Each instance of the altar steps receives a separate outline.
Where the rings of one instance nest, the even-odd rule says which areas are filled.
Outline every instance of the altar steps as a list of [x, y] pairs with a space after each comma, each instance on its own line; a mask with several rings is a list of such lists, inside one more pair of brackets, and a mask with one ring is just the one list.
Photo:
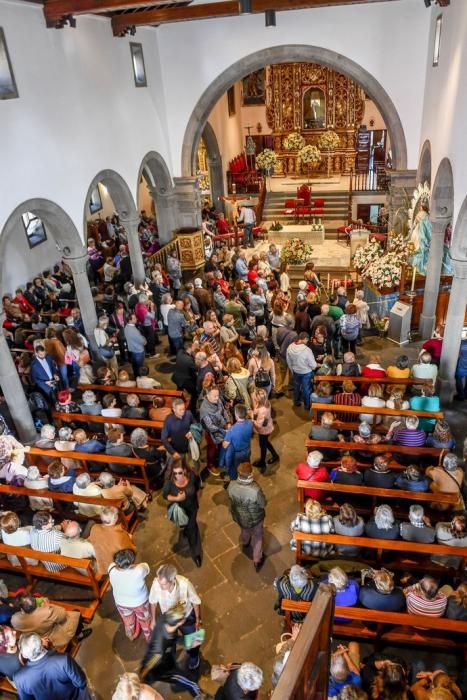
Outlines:
[[[345, 191], [326, 192], [326, 191], [313, 190], [312, 197], [314, 199], [323, 198], [325, 201], [324, 213], [320, 216], [326, 228], [326, 237], [333, 238], [337, 237], [337, 228], [347, 223], [348, 219], [348, 202], [349, 194]], [[290, 192], [284, 191], [279, 192], [267, 192], [263, 213], [263, 221], [267, 222], [274, 221], [280, 221], [284, 223], [291, 218], [284, 215], [284, 202], [288, 199], [294, 198]]]

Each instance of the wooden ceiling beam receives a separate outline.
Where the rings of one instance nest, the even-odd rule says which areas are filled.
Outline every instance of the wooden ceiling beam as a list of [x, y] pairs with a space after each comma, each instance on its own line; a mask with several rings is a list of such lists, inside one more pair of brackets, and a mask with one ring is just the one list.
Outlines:
[[47, 27], [53, 27], [65, 17], [92, 13], [96, 14], [113, 12], [121, 10], [130, 9], [141, 7], [146, 7], [150, 4], [169, 4], [180, 0], [44, 0], [44, 14], [46, 21]]
[[[172, 8], [143, 10], [128, 14], [114, 16], [111, 21], [114, 36], [122, 36], [130, 26], [157, 25], [168, 23], [228, 17], [239, 15], [239, 3], [235, 0], [224, 0], [226, 1]], [[357, 4], [366, 4], [380, 2], [395, 2], [399, 0], [252, 0], [252, 13], [263, 13], [267, 10], [285, 11], [303, 9], [310, 9], [323, 7], [346, 6]]]

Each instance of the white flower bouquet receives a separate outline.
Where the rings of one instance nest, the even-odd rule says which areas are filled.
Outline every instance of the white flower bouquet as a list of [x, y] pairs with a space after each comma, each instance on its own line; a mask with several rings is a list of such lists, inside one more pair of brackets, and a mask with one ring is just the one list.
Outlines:
[[292, 238], [285, 243], [281, 252], [281, 261], [291, 264], [304, 264], [310, 260], [313, 252], [313, 248], [310, 244], [305, 242], [298, 238]]
[[396, 254], [388, 253], [377, 259], [366, 268], [364, 276], [371, 280], [374, 285], [378, 287], [391, 287], [400, 285], [401, 271], [401, 264]]
[[384, 252], [380, 244], [377, 241], [373, 240], [363, 246], [358, 247], [353, 257], [353, 265], [359, 270], [361, 275], [365, 278], [365, 271], [374, 261], [382, 256]]
[[269, 172], [272, 172], [278, 161], [277, 154], [271, 149], [267, 148], [262, 151], [256, 156], [256, 164], [259, 169]]
[[340, 137], [335, 132], [331, 130], [326, 130], [320, 137], [318, 141], [318, 147], [322, 150], [330, 151], [335, 150], [339, 146], [340, 142]]
[[286, 136], [283, 141], [283, 145], [285, 149], [290, 150], [298, 150], [302, 149], [305, 145], [305, 140], [301, 134], [297, 132], [292, 132]]
[[316, 166], [320, 163], [321, 159], [321, 154], [320, 149], [313, 145], [307, 145], [300, 149], [298, 153], [298, 160], [304, 165], [310, 168]]

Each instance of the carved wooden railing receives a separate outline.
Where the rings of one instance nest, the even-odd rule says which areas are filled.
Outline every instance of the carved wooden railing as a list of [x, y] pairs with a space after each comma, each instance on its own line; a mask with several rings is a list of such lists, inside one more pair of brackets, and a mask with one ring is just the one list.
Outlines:
[[175, 238], [168, 243], [155, 253], [149, 258], [149, 266], [151, 269], [154, 268], [155, 264], [159, 263], [165, 271], [166, 268], [166, 263], [167, 257], [174, 249], [177, 253], [178, 257], [180, 257], [179, 240]]
[[334, 612], [334, 597], [329, 586], [321, 585], [306, 616], [301, 629], [291, 651], [272, 696], [272, 700], [327, 700], [327, 695], [332, 627]]
[[373, 191], [387, 191], [388, 185], [388, 177], [384, 168], [375, 168], [370, 170], [367, 172], [357, 172], [351, 171], [349, 189], [351, 193]]

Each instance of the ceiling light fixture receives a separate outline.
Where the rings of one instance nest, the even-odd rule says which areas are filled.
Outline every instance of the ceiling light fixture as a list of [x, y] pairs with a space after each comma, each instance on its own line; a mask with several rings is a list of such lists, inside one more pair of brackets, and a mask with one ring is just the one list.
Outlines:
[[426, 8], [430, 8], [431, 4], [431, 0], [424, 0], [424, 3]]
[[134, 25], [133, 24], [130, 28], [129, 32], [131, 36], [135, 36], [136, 34], [136, 26]]
[[239, 0], [239, 14], [242, 15], [247, 14], [251, 14], [252, 12], [252, 4], [251, 0]]
[[275, 27], [276, 25], [276, 14], [275, 10], [266, 10], [265, 13], [265, 26], [268, 27]]

